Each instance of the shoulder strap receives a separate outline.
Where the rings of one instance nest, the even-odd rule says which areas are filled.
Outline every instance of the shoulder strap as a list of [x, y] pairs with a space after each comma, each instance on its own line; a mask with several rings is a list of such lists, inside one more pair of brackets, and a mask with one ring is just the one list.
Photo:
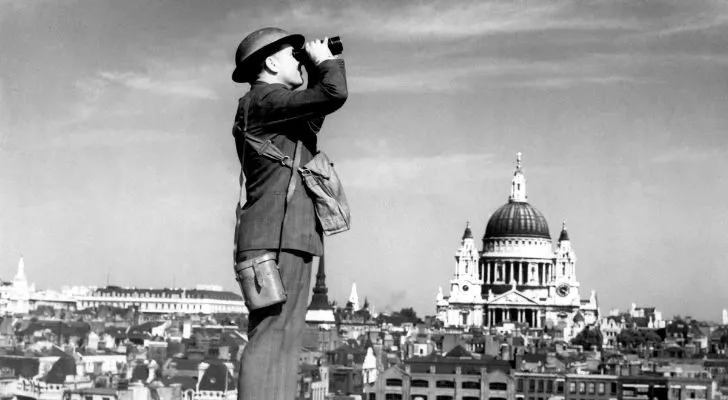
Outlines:
[[276, 256], [277, 262], [280, 262], [280, 254], [282, 249], [283, 237], [286, 215], [288, 205], [292, 198], [295, 191], [296, 183], [295, 174], [300, 164], [300, 160], [301, 150], [302, 145], [300, 140], [297, 140], [294, 153], [294, 157], [290, 175], [289, 180], [288, 186], [286, 194], [286, 200], [284, 204], [284, 209], [279, 238], [279, 245]]
[[276, 161], [287, 167], [292, 167], [292, 161], [289, 156], [286, 156], [278, 147], [274, 145], [270, 139], [264, 139], [258, 136], [248, 135], [246, 133], [246, 141], [259, 155], [264, 156], [274, 161]]
[[[244, 160], [245, 146], [249, 143], [258, 154], [263, 155], [280, 162], [285, 166], [291, 168], [284, 206], [283, 214], [279, 236], [279, 245], [277, 250], [276, 259], [279, 263], [282, 248], [283, 236], [288, 205], [292, 198], [296, 187], [296, 183], [295, 174], [300, 164], [301, 149], [302, 145], [300, 140], [296, 141], [293, 160], [283, 154], [277, 146], [273, 145], [270, 139], [266, 140], [248, 134], [248, 111], [250, 100], [246, 95], [243, 106], [243, 124], [242, 133], [245, 139], [243, 142], [241, 160], [240, 186], [241, 184], [238, 206], [238, 210], [242, 209], [243, 199], [243, 191], [245, 178], [244, 173]], [[237, 247], [240, 219], [238, 214], [236, 229], [234, 251], [234, 257], [237, 257]], [[240, 129], [236, 121], [233, 129]]]

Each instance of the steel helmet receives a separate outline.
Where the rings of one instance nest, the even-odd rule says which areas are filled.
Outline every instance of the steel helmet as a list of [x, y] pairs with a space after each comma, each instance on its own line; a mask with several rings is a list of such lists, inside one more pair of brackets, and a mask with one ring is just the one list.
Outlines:
[[264, 59], [279, 50], [282, 45], [289, 44], [296, 48], [301, 48], [305, 40], [303, 36], [299, 34], [291, 34], [282, 29], [271, 27], [256, 30], [242, 40], [237, 49], [235, 57], [236, 67], [232, 75], [232, 80], [239, 83], [248, 82], [255, 78]]

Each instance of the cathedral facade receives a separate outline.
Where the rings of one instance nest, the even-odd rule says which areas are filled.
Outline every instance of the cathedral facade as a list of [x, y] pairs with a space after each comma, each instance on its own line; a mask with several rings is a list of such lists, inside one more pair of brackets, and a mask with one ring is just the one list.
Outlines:
[[595, 323], [598, 317], [598, 308], [595, 291], [588, 299], [581, 299], [580, 286], [576, 276], [576, 258], [565, 224], [554, 248], [547, 222], [542, 213], [528, 203], [526, 192], [526, 180], [521, 167], [521, 156], [519, 152], [507, 203], [494, 212], [488, 222], [482, 241], [482, 250], [478, 251], [469, 223], [465, 230], [455, 257], [455, 270], [451, 280], [449, 297], [444, 296], [441, 288], [436, 299], [437, 317], [445, 326], [454, 327], [482, 326], [486, 327], [525, 326], [532, 328], [549, 328], [560, 332], [565, 339], [571, 337], [586, 324]]

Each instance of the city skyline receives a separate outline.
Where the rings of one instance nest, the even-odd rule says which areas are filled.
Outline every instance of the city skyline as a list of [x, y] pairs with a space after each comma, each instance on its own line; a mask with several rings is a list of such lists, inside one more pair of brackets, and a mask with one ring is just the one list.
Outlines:
[[192, 2], [0, 0], [0, 259], [0, 279], [11, 280], [23, 254], [28, 276], [41, 289], [107, 283], [141, 287], [217, 285], [237, 292], [232, 273], [232, 235], [239, 168], [230, 132], [236, 101], [248, 88], [230, 81], [235, 47], [247, 33], [263, 26], [278, 26], [310, 36], [341, 35], [351, 91], [347, 104], [325, 122], [319, 144], [336, 163], [352, 208], [352, 231], [326, 239], [329, 298], [346, 302], [352, 282], [380, 310], [413, 306], [420, 314], [434, 314], [437, 287], [445, 289], [454, 269], [454, 255], [468, 220], [478, 244], [491, 213], [506, 202], [517, 151], [522, 153], [530, 203], [544, 214], [554, 240], [565, 220], [577, 258], [576, 271], [583, 294], [596, 289], [602, 313], [634, 303], [659, 307], [667, 317], [677, 313], [715, 321], [728, 305], [726, 255], [728, 207], [722, 200], [728, 193], [727, 129], [728, 3], [719, 0], [587, 1], [390, 2], [216, 2], [210, 5]]

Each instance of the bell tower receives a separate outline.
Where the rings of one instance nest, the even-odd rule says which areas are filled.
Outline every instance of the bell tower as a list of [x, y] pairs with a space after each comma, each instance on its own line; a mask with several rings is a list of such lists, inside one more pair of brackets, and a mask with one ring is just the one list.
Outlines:
[[480, 297], [483, 282], [482, 269], [479, 265], [479, 253], [468, 221], [461, 240], [460, 245], [455, 255], [455, 272], [453, 278], [450, 283], [450, 289], [451, 301], [470, 301]]
[[557, 246], [555, 263], [556, 269], [556, 278], [560, 280], [572, 283], [577, 283], [575, 270], [576, 256], [571, 246], [571, 242], [567, 231], [566, 222], [563, 222], [562, 227]]

